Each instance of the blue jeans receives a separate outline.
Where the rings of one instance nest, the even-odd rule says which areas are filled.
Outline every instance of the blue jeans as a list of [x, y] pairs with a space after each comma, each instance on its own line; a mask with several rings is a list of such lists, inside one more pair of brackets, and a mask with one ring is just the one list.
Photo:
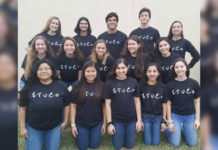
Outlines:
[[27, 124], [26, 123], [26, 127], [28, 134], [28, 138], [26, 140], [26, 150], [41, 150], [43, 149], [43, 145], [45, 146], [45, 150], [58, 150], [60, 146], [61, 136], [61, 131], [59, 129], [61, 125], [61, 122], [59, 125], [52, 129], [48, 130], [38, 130], [33, 128]]
[[112, 143], [115, 148], [116, 149], [118, 150], [122, 148], [123, 146], [129, 149], [133, 148], [135, 142], [136, 132], [136, 122], [134, 121], [126, 123], [117, 122], [114, 122], [113, 124], [115, 128], [116, 133], [112, 136]]
[[161, 128], [162, 114], [161, 116], [157, 116], [146, 113], [143, 113], [142, 116], [142, 120], [144, 124], [143, 140], [146, 145], [158, 145], [160, 142], [160, 138]]
[[218, 142], [218, 136], [216, 135], [211, 135], [210, 139], [210, 143], [213, 149], [214, 150], [218, 150], [217, 144]]
[[101, 133], [102, 123], [97, 124], [99, 125], [89, 128], [84, 128], [80, 126], [77, 123], [76, 125], [78, 133], [77, 137], [76, 138], [76, 144], [79, 150], [85, 150], [89, 147], [93, 149], [97, 148], [99, 146], [101, 137]]
[[196, 131], [193, 127], [195, 118], [195, 114], [191, 115], [178, 115], [173, 113], [172, 112], [171, 117], [174, 123], [175, 131], [176, 132], [172, 133], [167, 129], [165, 133], [171, 145], [175, 146], [179, 146], [181, 141], [181, 132], [183, 132], [186, 144], [189, 146], [195, 146], [197, 142], [197, 129]]

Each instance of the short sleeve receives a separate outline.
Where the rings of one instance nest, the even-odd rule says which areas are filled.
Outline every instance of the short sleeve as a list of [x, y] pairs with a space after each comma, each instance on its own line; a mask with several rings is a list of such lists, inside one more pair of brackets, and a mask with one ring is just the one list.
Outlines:
[[53, 58], [55, 67], [55, 69], [60, 70], [61, 70], [60, 65], [60, 56], [57, 56]]
[[140, 97], [140, 87], [137, 81], [135, 83], [135, 90], [133, 94], [134, 94], [134, 97]]
[[199, 98], [200, 94], [200, 87], [197, 81], [195, 81], [194, 84], [194, 88], [195, 92], [194, 95], [194, 99]]
[[69, 95], [70, 99], [70, 103], [72, 103], [76, 104], [76, 92], [75, 88], [76, 90], [76, 86], [70, 93], [70, 97]]
[[22, 107], [27, 107], [28, 105], [29, 100], [28, 97], [28, 91], [21, 91], [19, 102], [19, 106]]
[[159, 31], [157, 29], [156, 31], [155, 38], [155, 42], [157, 42], [157, 41], [160, 37]]
[[80, 68], [79, 66], [79, 70], [82, 70], [82, 68], [85, 62], [84, 61], [80, 61], [79, 64]]
[[111, 99], [112, 97], [112, 90], [110, 84], [110, 82], [106, 82], [104, 86], [103, 94], [103, 98], [106, 99]]
[[68, 106], [70, 102], [70, 93], [66, 87], [65, 96], [63, 100], [64, 104], [64, 106]]
[[167, 89], [165, 85], [163, 87], [163, 96], [162, 103], [167, 103], [168, 100], [167, 95]]
[[172, 91], [171, 86], [171, 84], [169, 82], [166, 86], [166, 92], [165, 90], [166, 94], [166, 99], [172, 101], [172, 96], [171, 89]]

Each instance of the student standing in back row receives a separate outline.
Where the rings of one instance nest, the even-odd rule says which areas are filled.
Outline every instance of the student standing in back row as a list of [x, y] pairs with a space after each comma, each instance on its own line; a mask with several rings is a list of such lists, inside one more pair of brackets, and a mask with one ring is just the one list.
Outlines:
[[74, 30], [77, 34], [77, 35], [73, 37], [76, 40], [77, 44], [77, 45], [83, 54], [86, 59], [91, 53], [94, 43], [96, 41], [96, 37], [92, 35], [91, 34], [92, 30], [91, 29], [90, 23], [88, 19], [89, 18], [83, 17], [81, 17], [78, 21], [76, 26]]
[[123, 48], [123, 46], [127, 38], [127, 35], [124, 33], [118, 30], [117, 31], [118, 19], [118, 15], [116, 13], [112, 12], [108, 14], [105, 19], [106, 21], [108, 30], [100, 35], [99, 35], [98, 39], [104, 39], [106, 42], [108, 50], [112, 56], [112, 57], [116, 59], [121, 57], [121, 52]]
[[31, 44], [33, 39], [37, 36], [41, 35], [41, 36], [45, 37], [52, 49], [55, 55], [57, 54], [59, 47], [60, 49], [61, 43], [64, 37], [62, 36], [61, 31], [61, 23], [59, 18], [55, 16], [51, 16], [48, 20], [45, 27], [44, 28], [41, 33], [40, 33], [35, 36], [34, 37], [31, 41], [29, 41], [27, 50], [28, 49], [29, 51], [29, 47]]
[[149, 27], [149, 22], [151, 17], [151, 13], [150, 9], [146, 8], [142, 8], [139, 13], [139, 17], [138, 15], [141, 24], [140, 27], [139, 27], [131, 32], [130, 35], [135, 35], [139, 36], [139, 37], [142, 41], [144, 45], [144, 46], [148, 51], [150, 57], [153, 58], [154, 56], [154, 50], [155, 44], [160, 37], [159, 31], [156, 29], [150, 26]]
[[189, 68], [191, 68], [199, 61], [200, 57], [199, 53], [198, 52], [194, 46], [193, 46], [191, 42], [185, 39], [184, 38], [183, 31], [183, 27], [182, 22], [178, 21], [174, 21], [171, 26], [170, 29], [168, 36], [172, 43], [172, 51], [178, 54], [183, 58], [185, 59], [185, 56], [186, 52], [190, 53], [192, 57], [192, 59], [190, 63], [189, 64]]

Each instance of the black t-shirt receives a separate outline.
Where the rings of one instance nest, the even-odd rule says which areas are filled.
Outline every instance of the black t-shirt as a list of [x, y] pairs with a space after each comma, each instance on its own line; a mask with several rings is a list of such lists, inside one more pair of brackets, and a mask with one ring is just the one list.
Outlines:
[[77, 35], [73, 37], [76, 41], [77, 43], [77, 45], [83, 54], [86, 58], [91, 54], [92, 50], [92, 48], [96, 40], [96, 39], [97, 38], [92, 35], [83, 36], [79, 35]]
[[[27, 59], [27, 55], [25, 55], [25, 57], [22, 63], [21, 67], [24, 69], [26, 68]], [[54, 64], [54, 57], [47, 55], [44, 57], [49, 60]], [[31, 65], [33, 65], [39, 60], [40, 60], [37, 56], [34, 62], [33, 60], [33, 64]], [[24, 76], [25, 75], [22, 75], [21, 80], [25, 82], [26, 80]]]
[[110, 33], [105, 32], [100, 35], [99, 35], [98, 39], [104, 39], [106, 42], [108, 51], [109, 51], [112, 57], [116, 59], [119, 58], [120, 58], [122, 49], [123, 49], [124, 44], [127, 39], [127, 35], [124, 33], [118, 30], [117, 32], [113, 34], [108, 34]]
[[81, 69], [82, 71], [83, 62], [78, 60], [77, 58], [73, 57], [74, 58], [69, 58], [64, 54], [62, 55], [60, 55], [55, 58], [56, 68], [58, 70], [60, 70], [60, 75], [62, 80], [66, 82], [72, 82], [78, 80], [78, 74]]
[[141, 82], [140, 86], [141, 100], [142, 112], [147, 113], [154, 115], [162, 115], [163, 112], [162, 103], [166, 103], [167, 101], [167, 93], [166, 86], [162, 83], [157, 84], [159, 85], [143, 85]]
[[63, 114], [64, 106], [70, 105], [69, 104], [69, 92], [64, 82], [60, 80], [56, 81], [54, 81], [48, 85], [44, 85], [40, 83], [38, 83], [30, 87], [28, 91], [27, 97], [26, 97], [20, 101], [20, 106], [27, 107], [26, 114], [26, 122], [32, 127], [39, 130], [48, 130], [53, 128], [57, 126], [63, 119]]
[[101, 80], [105, 82], [107, 78], [108, 73], [112, 67], [112, 66], [114, 62], [114, 58], [112, 56], [108, 56], [105, 64], [106, 65], [102, 64], [102, 60], [97, 60], [97, 64], [98, 70], [100, 74]]
[[152, 27], [149, 27], [145, 29], [143, 29], [139, 27], [140, 28], [138, 28], [134, 30], [130, 33], [130, 37], [132, 35], [137, 35], [142, 41], [144, 45], [144, 46], [148, 51], [150, 57], [154, 57], [154, 46], [157, 41], [160, 37], [159, 31], [156, 29]]
[[187, 80], [182, 81], [178, 81], [174, 79], [169, 82], [168, 81], [167, 88], [168, 93], [167, 95], [168, 101], [169, 99], [172, 103], [171, 106], [171, 112], [180, 115], [190, 115], [195, 113], [194, 100], [195, 99], [199, 97], [200, 93], [200, 88], [198, 83], [196, 80], [189, 78], [185, 79]]
[[[102, 109], [103, 105], [102, 106], [103, 100], [102, 98], [98, 103], [97, 103], [94, 97], [94, 85], [92, 84], [87, 84], [87, 89], [85, 93], [84, 92], [85, 97], [82, 104], [81, 105], [77, 105], [76, 110], [76, 123], [82, 126], [83, 127], [87, 128], [95, 126], [101, 122], [102, 122], [103, 118], [103, 113]], [[73, 103], [77, 104], [77, 93], [73, 89], [71, 99], [71, 103]]]
[[61, 45], [62, 41], [64, 37], [61, 35], [56, 34], [54, 35], [50, 35], [46, 32], [41, 32], [43, 33], [40, 33], [35, 36], [34, 37], [31, 41], [28, 42], [28, 43], [30, 46], [33, 40], [36, 36], [42, 36], [46, 38], [49, 44], [53, 50], [56, 56], [57, 54], [57, 53]]
[[136, 61], [136, 57], [134, 57], [130, 54], [128, 54], [125, 56], [124, 57], [126, 60], [128, 67], [128, 72], [131, 77], [136, 78], [134, 77], [135, 65]]
[[191, 42], [183, 38], [180, 39], [175, 41], [174, 40], [170, 40], [172, 41], [172, 51], [178, 54], [183, 58], [185, 58], [185, 53], [188, 52], [191, 54], [192, 58], [191, 62], [189, 63], [189, 67], [191, 68], [199, 61], [200, 57], [199, 53], [196, 49], [191, 43]]
[[[22, 63], [21, 67], [24, 69], [26, 68], [27, 59], [27, 55], [25, 55], [25, 57]], [[45, 58], [49, 60], [53, 63], [54, 63], [53, 60], [54, 62], [54, 57], [52, 57], [48, 55], [46, 55]], [[40, 60], [37, 56], [35, 60], [33, 63], [33, 66], [35, 62], [39, 60]]]
[[171, 53], [169, 57], [166, 57], [160, 56], [160, 60], [159, 61], [161, 69], [161, 76], [163, 83], [167, 84], [166, 83], [170, 80], [171, 73], [173, 68], [173, 63], [176, 59], [181, 58], [181, 56], [172, 52]]
[[217, 135], [218, 137], [218, 119], [218, 95], [217, 88], [218, 90], [218, 85], [217, 83], [215, 84], [209, 85], [202, 89], [201, 96], [201, 116], [208, 115], [209, 115], [210, 119], [210, 128], [213, 135]]
[[1, 136], [0, 141], [1, 149], [10, 150], [16, 150], [17, 148], [17, 87], [14, 87], [13, 89], [7, 90], [0, 89], [0, 119], [1, 121], [0, 126], [0, 130]]
[[127, 77], [127, 78], [123, 80], [113, 79], [106, 82], [104, 89], [104, 99], [110, 99], [111, 101], [111, 107], [112, 117], [112, 121], [121, 122], [125, 122], [136, 121], [136, 110], [134, 101], [134, 97], [140, 97], [140, 91], [139, 86], [137, 82], [134, 78], [130, 77]]

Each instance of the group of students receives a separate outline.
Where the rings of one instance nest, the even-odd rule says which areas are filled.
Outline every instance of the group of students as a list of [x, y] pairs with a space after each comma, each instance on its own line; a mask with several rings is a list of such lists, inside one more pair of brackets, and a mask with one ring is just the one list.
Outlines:
[[[194, 146], [197, 141], [197, 129], [199, 126], [199, 84], [193, 79], [189, 78], [189, 70], [199, 59], [199, 54], [192, 44], [183, 37], [183, 32], [182, 23], [178, 21], [173, 22], [170, 28], [168, 37], [160, 37], [158, 30], [149, 26], [149, 21], [151, 17], [151, 11], [147, 8], [142, 8], [139, 13], [140, 27], [131, 32], [129, 37], [117, 29], [118, 19], [118, 15], [112, 12], [107, 15], [105, 19], [108, 29], [96, 39], [91, 33], [91, 27], [88, 19], [84, 17], [80, 18], [76, 26], [75, 31], [77, 35], [73, 37], [63, 37], [61, 34], [61, 24], [58, 17], [50, 17], [42, 33], [38, 34], [29, 42], [28, 53], [25, 57], [22, 66], [24, 70], [24, 74], [21, 80], [20, 105], [19, 110], [21, 135], [26, 138], [26, 150], [42, 149], [44, 145], [46, 150], [54, 150], [59, 149], [61, 136], [61, 131], [63, 131], [68, 124], [69, 114], [73, 135], [78, 149], [83, 150], [89, 148], [97, 148], [100, 143], [101, 134], [104, 134], [107, 130], [108, 134], [112, 135], [112, 143], [116, 150], [125, 147], [129, 149], [133, 148], [136, 134], [136, 132], [143, 131], [143, 140], [146, 145], [158, 145], [160, 141], [160, 133], [164, 131], [170, 143], [174, 146], [179, 146], [181, 139], [181, 132], [183, 132], [186, 143], [190, 146]], [[189, 52], [193, 58], [189, 64], [184, 60], [185, 56], [185, 52]], [[67, 87], [72, 86], [71, 92]]]

